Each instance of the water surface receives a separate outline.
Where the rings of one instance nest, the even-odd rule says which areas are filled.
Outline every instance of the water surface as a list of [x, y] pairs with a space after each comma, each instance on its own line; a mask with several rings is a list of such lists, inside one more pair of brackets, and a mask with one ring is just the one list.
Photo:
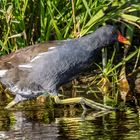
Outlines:
[[37, 106], [27, 108], [23, 110], [12, 110], [8, 111], [1, 108], [0, 113], [0, 140], [60, 140], [73, 139], [88, 140], [86, 139], [93, 140], [136, 140], [140, 139], [140, 127], [139, 123], [140, 119], [139, 115], [139, 111], [135, 109], [129, 108], [125, 111], [119, 112], [120, 111], [106, 112], [88, 111], [84, 114], [80, 106], [56, 106], [53, 108], [44, 107]]

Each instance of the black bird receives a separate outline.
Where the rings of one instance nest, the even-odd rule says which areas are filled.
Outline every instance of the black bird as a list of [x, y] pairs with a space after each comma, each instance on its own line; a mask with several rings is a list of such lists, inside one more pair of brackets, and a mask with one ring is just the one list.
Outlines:
[[[0, 80], [3, 85], [14, 94], [15, 94], [15, 98], [12, 102], [8, 104], [6, 108], [9, 108], [18, 103], [22, 101], [42, 95], [46, 92], [50, 94], [50, 95], [54, 97], [56, 103], [64, 104], [65, 103], [84, 103], [92, 107], [95, 106], [93, 101], [83, 98], [79, 97], [71, 99], [60, 100], [58, 97], [58, 91], [59, 87], [68, 82], [79, 76], [80, 73], [84, 72], [91, 63], [95, 60], [98, 55], [99, 51], [104, 47], [108, 46], [118, 41], [126, 44], [130, 44], [128, 40], [122, 36], [118, 30], [114, 26], [108, 25], [100, 28], [95, 32], [80, 38], [76, 39], [60, 41], [54, 41], [40, 45], [37, 45], [21, 49], [16, 52], [0, 58]], [[102, 108], [102, 105], [97, 103], [96, 105], [100, 107]]]

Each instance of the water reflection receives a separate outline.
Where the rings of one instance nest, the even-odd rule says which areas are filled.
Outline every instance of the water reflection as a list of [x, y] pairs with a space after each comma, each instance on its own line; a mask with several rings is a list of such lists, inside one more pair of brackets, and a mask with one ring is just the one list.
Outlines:
[[[140, 127], [139, 122], [139, 111], [134, 110], [130, 109], [124, 112], [106, 112], [106, 114], [102, 113], [104, 112], [93, 112], [89, 111], [84, 117], [78, 114], [82, 114], [82, 110], [77, 107], [72, 106], [68, 107], [60, 108], [58, 107], [55, 109], [46, 108], [46, 109], [38, 107], [33, 108], [30, 110], [18, 111], [14, 110], [12, 111], [0, 110], [0, 140], [52, 140], [75, 139], [80, 139], [86, 140], [84, 139], [103, 140], [135, 140], [140, 139], [140, 135], [139, 131]], [[96, 113], [97, 118], [95, 117], [95, 113]]]

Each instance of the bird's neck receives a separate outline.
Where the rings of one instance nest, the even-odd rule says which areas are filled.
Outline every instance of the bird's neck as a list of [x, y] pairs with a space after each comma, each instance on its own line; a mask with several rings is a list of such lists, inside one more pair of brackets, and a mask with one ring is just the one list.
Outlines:
[[79, 42], [80, 40], [81, 44], [83, 44], [83, 47], [87, 48], [85, 49], [90, 51], [92, 51], [90, 52], [95, 51], [99, 51], [100, 50], [107, 45], [105, 41], [104, 40], [100, 38], [101, 37], [95, 34], [90, 34], [92, 35], [89, 35], [85, 37], [80, 38]]

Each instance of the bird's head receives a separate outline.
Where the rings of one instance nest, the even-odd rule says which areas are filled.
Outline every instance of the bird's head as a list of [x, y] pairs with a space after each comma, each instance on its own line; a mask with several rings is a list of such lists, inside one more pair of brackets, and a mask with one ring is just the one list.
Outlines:
[[130, 41], [124, 37], [122, 35], [118, 30], [117, 34], [118, 34], [117, 40], [121, 43], [128, 45], [131, 45]]
[[107, 45], [117, 42], [118, 42], [128, 45], [130, 45], [130, 41], [123, 36], [117, 29], [116, 27], [109, 25], [105, 26], [104, 26], [100, 28], [99, 28], [97, 32], [98, 32], [99, 35], [100, 33], [100, 41], [104, 42], [106, 46]]

